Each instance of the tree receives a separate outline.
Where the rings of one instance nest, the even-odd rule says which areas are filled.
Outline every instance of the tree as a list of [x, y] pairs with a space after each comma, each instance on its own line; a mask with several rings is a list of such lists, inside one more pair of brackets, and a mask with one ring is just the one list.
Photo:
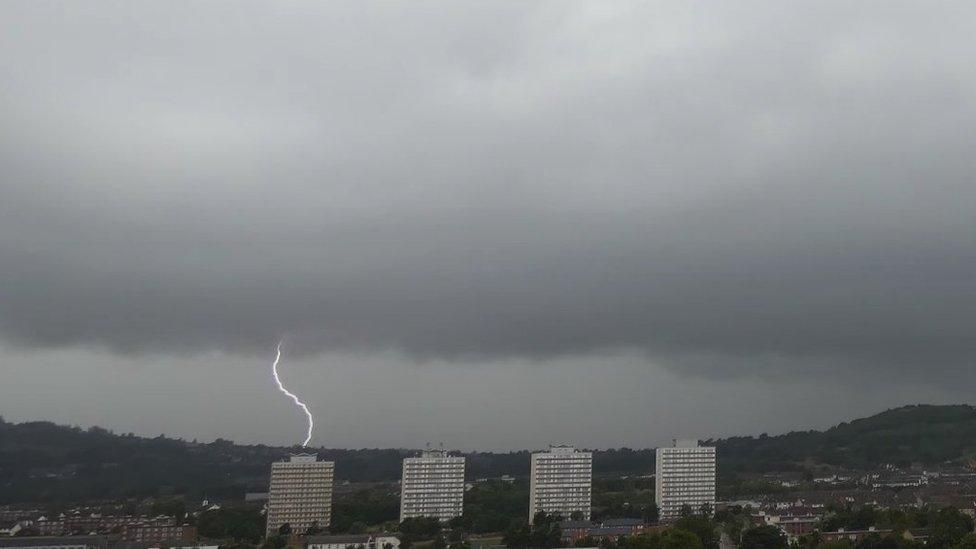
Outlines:
[[816, 530], [814, 531], [800, 536], [797, 541], [798, 541], [797, 545], [801, 548], [808, 549], [815, 549], [823, 544], [823, 539], [821, 533]]
[[708, 549], [714, 549], [718, 547], [719, 537], [716, 533], [715, 525], [709, 516], [701, 514], [692, 514], [678, 519], [675, 523], [675, 527], [692, 533], [696, 535], [701, 543], [703, 548]]
[[557, 513], [548, 514], [543, 511], [538, 511], [533, 517], [533, 526], [546, 525], [552, 523], [559, 523], [562, 519], [561, 515]]
[[664, 531], [661, 535], [661, 549], [704, 549], [698, 537], [691, 532], [678, 528], [674, 527]]
[[186, 515], [186, 508], [183, 499], [168, 498], [160, 500], [154, 500], [150, 509], [152, 514], [156, 516], [165, 515], [174, 517], [177, 521], [181, 521]]
[[509, 526], [504, 532], [502, 540], [504, 544], [510, 549], [520, 549], [529, 547], [531, 540], [531, 530], [529, 526], [524, 523], [515, 523]]
[[653, 533], [624, 537], [619, 544], [621, 549], [661, 549], [662, 542], [660, 533], [655, 532]]
[[976, 549], [976, 534], [970, 533], [965, 536], [958, 542], [952, 546], [952, 549]]
[[548, 515], [542, 511], [533, 516], [533, 523], [531, 527], [523, 522], [510, 524], [503, 537], [503, 543], [511, 549], [523, 549], [527, 547], [540, 548], [552, 548], [561, 546], [561, 528], [559, 523], [561, 518], [558, 514]]
[[580, 521], [584, 520], [584, 515], [582, 511], [573, 511], [570, 515], [570, 520], [575, 521]]
[[257, 509], [245, 508], [225, 508], [217, 510], [203, 512], [196, 519], [198, 532], [202, 537], [212, 539], [225, 539], [230, 538], [235, 541], [242, 542], [256, 543], [264, 537], [265, 519]]
[[501, 532], [510, 526], [513, 521], [523, 522], [528, 512], [528, 482], [520, 479], [511, 482], [506, 482], [499, 480], [492, 480], [477, 483], [465, 494], [464, 503], [464, 512], [461, 518], [462, 527], [468, 532], [475, 533]]
[[655, 523], [659, 521], [660, 517], [659, 507], [654, 503], [650, 503], [643, 507], [642, 512], [641, 518], [647, 523]]
[[897, 538], [890, 536], [881, 537], [878, 533], [872, 533], [861, 540], [855, 545], [856, 549], [898, 549], [903, 546], [906, 542], [902, 537]]
[[286, 545], [286, 541], [285, 537], [281, 536], [269, 536], [263, 543], [261, 547], [263, 549], [283, 549]]
[[788, 549], [788, 541], [786, 535], [777, 527], [766, 525], [748, 529], [742, 535], [742, 540], [740, 545], [740, 549]]
[[751, 522], [740, 506], [734, 506], [734, 507], [716, 512], [713, 520], [720, 526], [721, 530], [736, 544], [740, 541], [743, 530], [751, 526]]
[[938, 549], [944, 549], [961, 542], [966, 535], [973, 530], [973, 520], [956, 509], [949, 507], [945, 507], [931, 514], [929, 519], [930, 533], [926, 547]]
[[[351, 528], [357, 528], [356, 523], [368, 526], [373, 526], [399, 520], [399, 498], [385, 489], [362, 489], [350, 494], [338, 496], [333, 505], [332, 519], [328, 528], [334, 534], [352, 533]], [[389, 529], [385, 527], [381, 529]]]
[[404, 534], [413, 536], [417, 539], [429, 539], [440, 533], [442, 527], [440, 522], [437, 518], [429, 517], [417, 517], [413, 518], [408, 518], [401, 522], [399, 526], [399, 531]]
[[536, 516], [536, 521], [532, 527], [530, 537], [531, 547], [552, 548], [561, 546], [561, 537], [562, 531], [560, 525], [560, 516], [557, 514], [546, 517], [539, 521]]

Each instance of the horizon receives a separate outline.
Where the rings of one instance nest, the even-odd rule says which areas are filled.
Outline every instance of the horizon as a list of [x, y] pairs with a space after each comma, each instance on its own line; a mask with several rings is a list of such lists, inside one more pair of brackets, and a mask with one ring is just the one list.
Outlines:
[[[133, 436], [145, 439], [163, 438], [182, 442], [208, 445], [218, 441], [227, 442], [237, 446], [257, 446], [280, 449], [296, 449], [300, 452], [331, 451], [383, 450], [394, 450], [410, 452], [423, 452], [426, 448], [418, 447], [385, 447], [381, 446], [363, 447], [333, 447], [295, 444], [290, 446], [255, 442], [242, 442], [229, 439], [216, 438], [209, 440], [190, 439], [165, 433], [154, 434], [150, 433], [119, 432], [97, 425], [77, 425], [57, 423], [49, 420], [32, 420], [12, 422], [0, 414], [0, 421], [15, 425], [43, 423], [61, 427], [86, 431], [92, 429], [100, 429], [114, 436]], [[976, 410], [976, 406], [966, 403], [950, 403], [944, 404], [915, 403], [900, 405], [863, 416], [847, 419], [826, 427], [803, 429], [772, 433], [765, 432], [754, 434], [736, 434], [719, 437], [710, 437], [690, 438], [699, 442], [717, 443], [732, 438], [746, 438], [757, 439], [763, 436], [776, 437], [797, 433], [823, 432], [842, 425], [871, 418], [890, 412], [906, 409], [922, 407], [964, 407]], [[469, 454], [476, 453], [489, 453], [493, 454], [534, 452], [543, 451], [552, 446], [559, 446], [564, 444], [554, 442], [537, 448], [497, 449], [451, 448], [444, 446], [445, 451]], [[623, 450], [644, 451], [669, 446], [664, 444], [656, 446], [636, 447], [627, 446], [601, 447], [574, 446], [577, 450], [592, 451], [608, 451]], [[672, 440], [684, 440], [681, 436]]]

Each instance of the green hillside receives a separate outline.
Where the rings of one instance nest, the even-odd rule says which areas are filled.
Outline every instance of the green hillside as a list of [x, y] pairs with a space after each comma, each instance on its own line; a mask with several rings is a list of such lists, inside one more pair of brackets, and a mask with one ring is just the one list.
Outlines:
[[[0, 420], [0, 503], [39, 501], [64, 501], [176, 494], [192, 497], [239, 498], [248, 490], [265, 490], [269, 463], [301, 449], [258, 445], [237, 445], [228, 441], [198, 443], [163, 437], [150, 438], [117, 434], [95, 427], [86, 430], [43, 422], [11, 423]], [[930, 465], [951, 461], [963, 461], [976, 453], [976, 408], [965, 405], [941, 406], [922, 405], [902, 407], [839, 425], [824, 431], [795, 432], [777, 436], [739, 437], [710, 441], [718, 447], [720, 476], [802, 469], [820, 465], [862, 469], [885, 463]], [[399, 478], [402, 458], [414, 451], [397, 449], [350, 449], [312, 449], [325, 459], [335, 460], [337, 479], [355, 482], [395, 481]], [[622, 449], [594, 451], [594, 473], [647, 475], [655, 467], [653, 449]], [[521, 476], [528, 474], [529, 456], [527, 451], [503, 453], [469, 453], [466, 472], [469, 479], [506, 475]]]
[[795, 432], [777, 436], [737, 437], [716, 441], [723, 469], [741, 472], [759, 472], [796, 469], [801, 463], [822, 464], [860, 469], [888, 463], [904, 466], [911, 464], [933, 465], [946, 462], [963, 460], [976, 453], [976, 408], [966, 405], [916, 405], [892, 409], [870, 417], [843, 423], [822, 432], [813, 431]]

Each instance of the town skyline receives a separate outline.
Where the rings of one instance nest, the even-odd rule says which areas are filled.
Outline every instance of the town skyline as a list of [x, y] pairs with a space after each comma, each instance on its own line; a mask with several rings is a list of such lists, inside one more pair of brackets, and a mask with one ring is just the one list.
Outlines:
[[976, 549], [976, 222], [976, 70], [976, 3], [866, 0], [700, 2], [696, 0], [428, 0], [397, 2], [362, 0], [2, 0], [0, 9], [0, 549]]

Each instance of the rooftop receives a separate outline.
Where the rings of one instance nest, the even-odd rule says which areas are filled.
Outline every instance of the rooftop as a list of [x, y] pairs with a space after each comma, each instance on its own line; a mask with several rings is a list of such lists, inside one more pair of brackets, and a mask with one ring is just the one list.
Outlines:
[[66, 545], [75, 546], [81, 545], [103, 547], [107, 547], [108, 543], [108, 539], [103, 536], [33, 536], [29, 537], [0, 537], [0, 547], [32, 547]]

